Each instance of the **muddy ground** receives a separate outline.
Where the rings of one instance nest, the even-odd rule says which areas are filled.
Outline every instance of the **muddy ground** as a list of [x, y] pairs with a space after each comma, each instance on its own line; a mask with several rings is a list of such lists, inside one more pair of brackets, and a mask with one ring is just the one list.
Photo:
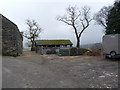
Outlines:
[[107, 60], [103, 59], [99, 56], [67, 56], [47, 55], [40, 55], [33, 52], [24, 52], [22, 56], [16, 57], [12, 57], [4, 56], [2, 60], [3, 64], [2, 63], [3, 66], [2, 71], [3, 69], [2, 78], [3, 76], [2, 84], [3, 88], [117, 88], [118, 86], [118, 60]]

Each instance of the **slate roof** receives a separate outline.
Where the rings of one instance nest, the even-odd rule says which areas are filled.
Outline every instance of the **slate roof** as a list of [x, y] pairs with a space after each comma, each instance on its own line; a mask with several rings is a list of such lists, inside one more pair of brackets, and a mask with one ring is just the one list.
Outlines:
[[36, 45], [72, 45], [72, 42], [69, 40], [36, 40], [35, 43], [36, 41]]

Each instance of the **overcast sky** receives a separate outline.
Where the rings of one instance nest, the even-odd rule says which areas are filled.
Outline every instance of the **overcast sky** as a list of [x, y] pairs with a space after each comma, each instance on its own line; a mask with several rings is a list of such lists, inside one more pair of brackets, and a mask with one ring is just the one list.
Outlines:
[[[63, 16], [62, 15], [66, 14], [66, 12], [65, 10], [69, 5], [74, 6], [76, 5], [79, 9], [84, 6], [89, 6], [91, 9], [91, 13], [92, 15], [97, 12], [104, 6], [112, 5], [114, 2], [114, 0], [75, 0], [77, 1], [73, 0], [42, 0], [44, 1], [40, 0], [0, 0], [0, 13], [2, 14], [9, 19], [15, 23], [18, 27], [20, 31], [25, 31], [27, 28], [27, 26], [25, 22], [26, 19], [32, 19], [36, 20], [39, 24], [40, 26], [43, 30], [40, 36], [40, 39], [70, 39], [76, 46], [76, 40], [75, 35], [73, 29], [69, 26], [63, 23], [56, 20], [56, 17], [59, 15]], [[102, 41], [102, 36], [104, 35], [103, 30], [103, 29], [101, 26], [94, 24], [94, 20], [89, 27], [82, 35], [81, 40], [81, 44], [84, 44], [97, 43]]]

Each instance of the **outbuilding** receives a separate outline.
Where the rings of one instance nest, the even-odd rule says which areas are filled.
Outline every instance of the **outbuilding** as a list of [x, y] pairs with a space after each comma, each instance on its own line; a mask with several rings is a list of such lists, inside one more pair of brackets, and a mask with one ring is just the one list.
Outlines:
[[72, 47], [73, 44], [72, 43], [70, 40], [36, 40], [35, 43], [36, 48], [36, 52], [42, 54], [55, 54], [60, 51], [58, 50], [61, 48], [67, 48]]
[[17, 56], [21, 54], [22, 54], [23, 44], [23, 38], [22, 34], [19, 30], [16, 24], [11, 21], [4, 16], [0, 14], [0, 18], [1, 16], [0, 20], [2, 21], [2, 54], [5, 55]]

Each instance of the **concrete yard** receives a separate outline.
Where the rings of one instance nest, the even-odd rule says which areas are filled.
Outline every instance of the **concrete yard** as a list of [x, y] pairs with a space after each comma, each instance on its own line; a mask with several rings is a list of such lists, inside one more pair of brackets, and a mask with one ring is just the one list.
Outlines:
[[13, 57], [3, 56], [2, 63], [3, 68], [2, 77], [2, 84], [3, 88], [118, 88], [118, 60], [107, 60], [103, 59], [99, 56], [67, 56], [47, 55], [40, 55], [33, 52], [23, 52], [25, 53], [21, 56], [17, 57]]

